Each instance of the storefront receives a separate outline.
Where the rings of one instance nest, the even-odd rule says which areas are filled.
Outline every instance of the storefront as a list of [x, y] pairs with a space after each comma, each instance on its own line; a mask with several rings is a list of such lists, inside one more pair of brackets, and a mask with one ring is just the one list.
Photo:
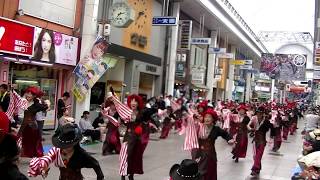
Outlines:
[[19, 93], [23, 92], [24, 89], [30, 86], [38, 86], [45, 94], [43, 98], [50, 101], [51, 105], [50, 109], [47, 113], [44, 129], [54, 129], [56, 126], [56, 103], [58, 98], [60, 98], [64, 91], [70, 90], [73, 83], [72, 72], [77, 60], [78, 54], [78, 38], [66, 35], [61, 33], [46, 29], [44, 29], [8, 19], [0, 18], [1, 23], [5, 29], [4, 33], [1, 40], [0, 52], [1, 52], [0, 58], [1, 64], [0, 69], [1, 75], [0, 73], [1, 82], [7, 84], [12, 84]]

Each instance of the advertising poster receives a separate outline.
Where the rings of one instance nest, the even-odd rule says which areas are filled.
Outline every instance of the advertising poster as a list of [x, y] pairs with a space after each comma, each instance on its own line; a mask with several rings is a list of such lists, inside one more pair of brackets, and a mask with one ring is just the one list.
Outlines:
[[40, 28], [35, 28], [34, 43], [35, 41], [34, 49], [33, 60], [38, 61], [40, 61], [50, 63], [55, 63], [68, 65], [75, 66], [77, 61], [78, 39], [78, 38], [71, 36], [66, 35], [58, 32], [55, 32], [51, 30]]
[[8, 53], [13, 54], [25, 56], [32, 56], [33, 52], [34, 38], [34, 27], [20, 22], [0, 17], [0, 52]]
[[78, 101], [82, 101], [87, 93], [108, 69], [113, 67], [117, 64], [117, 59], [107, 55], [107, 51], [110, 44], [102, 37], [98, 37], [94, 43], [90, 51], [83, 57], [75, 68], [73, 72], [75, 76], [75, 83], [73, 87], [72, 91], [77, 100]]
[[261, 61], [260, 72], [266, 73], [269, 77], [273, 79], [286, 80], [304, 80], [305, 78], [305, 74], [307, 58], [306, 55], [296, 54], [277, 54], [264, 53], [261, 57]]

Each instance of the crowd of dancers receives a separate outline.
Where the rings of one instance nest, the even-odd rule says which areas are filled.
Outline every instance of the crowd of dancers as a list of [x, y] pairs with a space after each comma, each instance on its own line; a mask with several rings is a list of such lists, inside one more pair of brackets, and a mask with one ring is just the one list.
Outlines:
[[[175, 99], [172, 96], [153, 98], [144, 103], [140, 95], [129, 95], [126, 103], [121, 102], [112, 90], [107, 95], [104, 102], [101, 106], [101, 112], [94, 126], [88, 123], [89, 112], [84, 112], [79, 124], [68, 114], [68, 107], [63, 109], [59, 121], [59, 125], [52, 138], [53, 147], [48, 154], [43, 154], [41, 135], [37, 128], [36, 114], [47, 110], [49, 105], [38, 100], [44, 94], [34, 86], [25, 90], [23, 98], [13, 91], [10, 94], [10, 104], [6, 113], [0, 113], [1, 131], [0, 146], [1, 156], [11, 156], [4, 161], [6, 166], [15, 169], [14, 174], [22, 175], [14, 163], [17, 159], [19, 146], [21, 149], [21, 156], [32, 158], [29, 167], [28, 176], [32, 177], [41, 176], [46, 177], [50, 171], [50, 164], [54, 164], [60, 171], [60, 179], [76, 180], [83, 179], [81, 168], [93, 168], [99, 180], [104, 179], [104, 175], [97, 160], [87, 153], [80, 145], [85, 137], [89, 137], [93, 140], [99, 140], [103, 141], [102, 155], [119, 154], [119, 174], [122, 180], [128, 179], [133, 180], [135, 174], [143, 174], [143, 155], [148, 145], [150, 133], [160, 132], [159, 138], [165, 140], [174, 131], [180, 135], [184, 135], [183, 150], [190, 152], [190, 159], [182, 161], [181, 165], [174, 165], [170, 171], [171, 180], [190, 179], [213, 180], [217, 179], [217, 154], [215, 148], [215, 141], [219, 136], [226, 140], [227, 144], [233, 146], [232, 157], [236, 163], [242, 158], [246, 158], [249, 136], [253, 138], [253, 164], [251, 171], [251, 176], [258, 176], [261, 170], [261, 161], [267, 142], [267, 134], [270, 130], [270, 136], [274, 141], [272, 151], [277, 152], [281, 147], [281, 142], [288, 139], [288, 135], [296, 133], [298, 120], [302, 115], [298, 105], [294, 102], [288, 102], [279, 105], [274, 102], [262, 103], [238, 103], [231, 101], [218, 101], [214, 103], [205, 100], [194, 102], [183, 98]], [[8, 124], [12, 123], [15, 113], [23, 119], [20, 125], [10, 128]], [[5, 173], [8, 168], [1, 168], [0, 173]], [[16, 150], [8, 149], [8, 142]], [[119, 139], [123, 135], [122, 143]], [[192, 168], [184, 171], [183, 168]], [[12, 144], [11, 140], [17, 142]]]

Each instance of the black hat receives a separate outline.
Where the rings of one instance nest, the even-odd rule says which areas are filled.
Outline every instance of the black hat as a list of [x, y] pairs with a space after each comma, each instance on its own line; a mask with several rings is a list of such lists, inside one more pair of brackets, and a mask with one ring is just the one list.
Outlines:
[[174, 180], [199, 180], [200, 178], [200, 174], [198, 170], [198, 165], [196, 161], [190, 159], [186, 159], [182, 161], [180, 165], [178, 164], [176, 164], [171, 167], [169, 175]]
[[63, 149], [71, 147], [79, 143], [82, 139], [82, 135], [81, 131], [76, 124], [70, 124], [68, 123], [58, 128], [54, 135], [53, 134], [52, 141], [53, 145], [56, 147]]

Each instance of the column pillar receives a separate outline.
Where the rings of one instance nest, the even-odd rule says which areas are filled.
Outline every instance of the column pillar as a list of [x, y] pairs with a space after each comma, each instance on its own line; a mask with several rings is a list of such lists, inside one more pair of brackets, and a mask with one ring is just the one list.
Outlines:
[[271, 100], [272, 102], [274, 98], [274, 94], [275, 88], [274, 90], [275, 86], [275, 79], [272, 79], [271, 83], [272, 81], [271, 88]]
[[[216, 54], [208, 54], [207, 72], [207, 81], [206, 79], [207, 85], [206, 83], [208, 90], [206, 99], [211, 100], [213, 99], [213, 93], [214, 77], [215, 66]], [[209, 47], [215, 48], [217, 45], [217, 31], [213, 30], [215, 31], [211, 31], [211, 43]]]
[[249, 101], [250, 100], [251, 92], [251, 72], [246, 72], [246, 88], [245, 101]]
[[[234, 85], [234, 75], [235, 65], [234, 65], [229, 62], [229, 67], [227, 83], [226, 94], [226, 99], [232, 100], [232, 96]], [[235, 46], [231, 46], [231, 53], [234, 54], [234, 58], [231, 60], [235, 60], [236, 48]]]
[[[85, 8], [83, 14], [82, 36], [81, 47], [81, 51], [80, 58], [84, 57], [87, 52], [89, 51], [97, 36], [97, 17], [99, 2], [99, 0], [92, 0], [90, 1], [85, 1]], [[90, 89], [82, 102], [76, 102], [74, 111], [75, 113], [75, 117], [77, 121], [80, 120], [83, 111], [89, 111], [90, 107], [90, 103], [91, 91]]]
[[[165, 91], [168, 95], [173, 95], [174, 89], [175, 76], [176, 62], [178, 39], [178, 30], [179, 26], [171, 26], [170, 29], [169, 34], [171, 34], [171, 36], [169, 39], [169, 53], [167, 67], [166, 66], [167, 70], [166, 79], [167, 79]], [[179, 2], [175, 2], [174, 4], [173, 2], [173, 11], [172, 16], [177, 17], [177, 21], [179, 21], [180, 8], [180, 4]]]

